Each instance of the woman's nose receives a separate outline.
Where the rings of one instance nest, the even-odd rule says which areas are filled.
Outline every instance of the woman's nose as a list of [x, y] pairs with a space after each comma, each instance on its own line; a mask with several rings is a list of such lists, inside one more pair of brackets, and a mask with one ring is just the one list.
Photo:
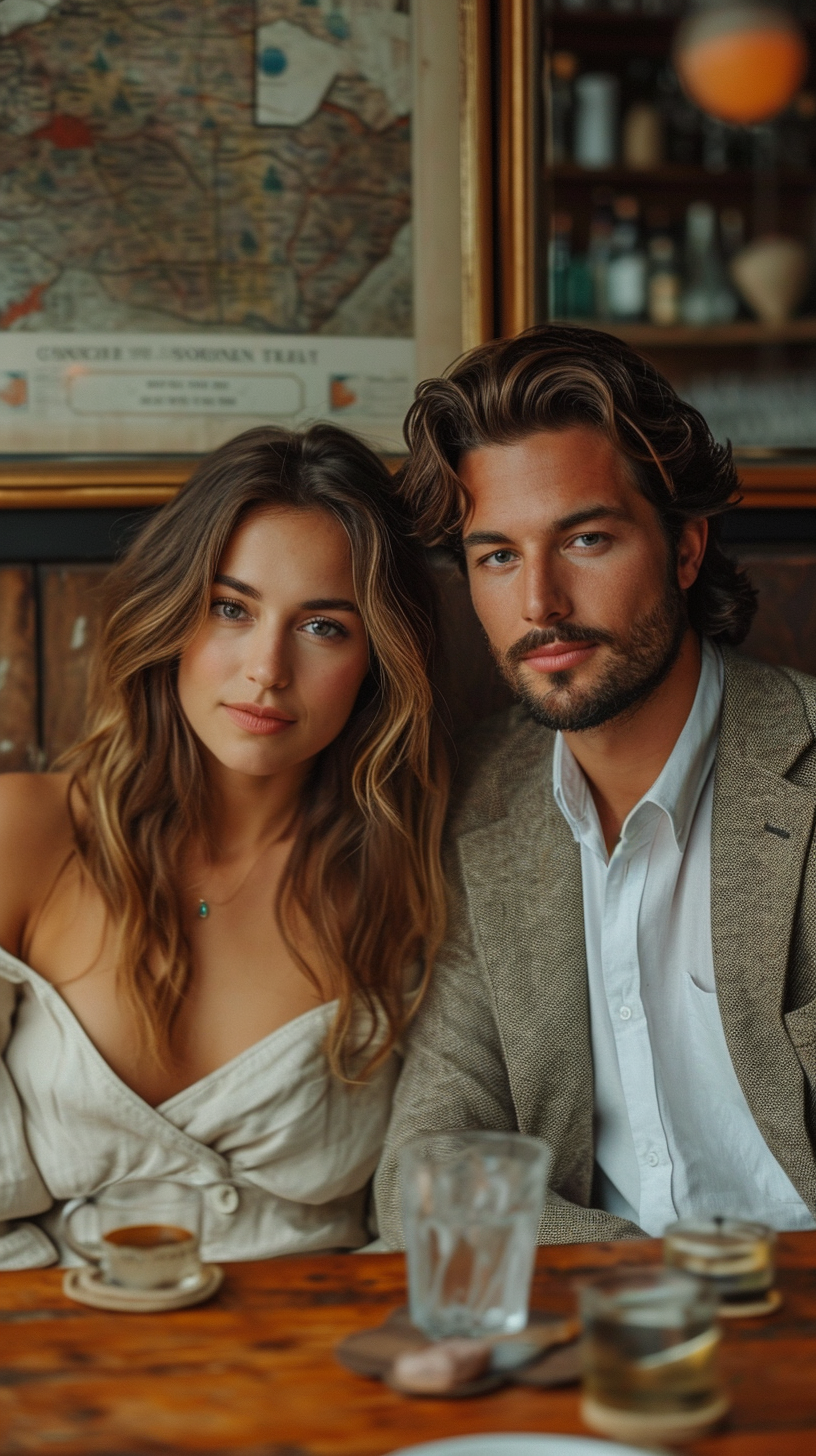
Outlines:
[[292, 673], [285, 642], [277, 638], [268, 643], [265, 649], [258, 653], [257, 648], [247, 670], [247, 675], [250, 680], [255, 682], [264, 689], [283, 688], [290, 684]]

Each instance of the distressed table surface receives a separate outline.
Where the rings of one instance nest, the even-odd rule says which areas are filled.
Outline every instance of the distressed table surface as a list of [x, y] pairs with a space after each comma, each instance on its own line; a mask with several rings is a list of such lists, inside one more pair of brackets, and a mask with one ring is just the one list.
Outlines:
[[[0, 1452], [55, 1452], [63, 1456], [168, 1456], [172, 1452], [240, 1452], [247, 1456], [375, 1456], [412, 1443], [467, 1433], [522, 1431], [581, 1433], [577, 1390], [543, 1391], [509, 1387], [474, 1401], [409, 1400], [340, 1368], [332, 1349], [347, 1333], [377, 1324], [404, 1299], [404, 1264], [399, 1255], [313, 1256], [228, 1266], [222, 1291], [208, 1306], [159, 1316], [104, 1314], [72, 1303], [63, 1296], [59, 1270], [0, 1273]], [[722, 1358], [735, 1405], [727, 1428], [693, 1447], [696, 1456], [812, 1456], [816, 1451], [816, 1234], [791, 1234], [780, 1237], [780, 1281], [785, 1307], [772, 1317], [727, 1325]], [[659, 1258], [659, 1244], [653, 1242], [560, 1247], [539, 1251], [533, 1303], [539, 1308], [566, 1313], [574, 1308], [573, 1280], [601, 1267]]]

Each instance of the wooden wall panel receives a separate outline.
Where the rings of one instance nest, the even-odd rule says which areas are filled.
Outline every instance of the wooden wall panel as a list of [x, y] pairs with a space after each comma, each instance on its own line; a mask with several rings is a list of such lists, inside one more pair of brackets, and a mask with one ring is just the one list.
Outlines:
[[39, 765], [36, 635], [34, 569], [29, 565], [0, 566], [0, 771], [34, 770]]
[[[101, 613], [100, 588], [107, 566], [84, 564], [39, 567], [39, 583], [42, 617], [42, 762], [52, 763], [82, 732], [90, 655], [98, 636]], [[760, 611], [743, 650], [763, 661], [797, 667], [816, 675], [816, 548], [751, 548], [743, 548], [739, 556], [760, 592]], [[0, 567], [0, 771], [36, 767], [39, 760], [37, 732], [36, 604], [34, 569], [29, 566]], [[448, 707], [451, 733], [458, 737], [471, 725], [504, 707], [512, 698], [496, 668], [470, 602], [466, 581], [455, 567], [444, 564], [436, 572], [441, 601], [441, 656], [439, 682]]]
[[98, 638], [102, 612], [101, 588], [107, 565], [84, 565], [40, 566], [40, 596], [42, 619], [42, 638], [43, 748], [46, 762], [50, 764], [81, 735], [84, 722], [88, 673], [92, 653]]
[[745, 653], [769, 663], [794, 667], [816, 675], [816, 549], [809, 547], [804, 549], [774, 548], [744, 548], [738, 556], [759, 592], [759, 609], [750, 633], [743, 646]]
[[436, 577], [440, 600], [440, 655], [438, 683], [448, 709], [449, 727], [454, 737], [458, 737], [470, 726], [512, 702], [512, 695], [502, 679], [492, 657], [483, 631], [473, 608], [466, 579], [457, 566], [445, 564], [438, 567]]

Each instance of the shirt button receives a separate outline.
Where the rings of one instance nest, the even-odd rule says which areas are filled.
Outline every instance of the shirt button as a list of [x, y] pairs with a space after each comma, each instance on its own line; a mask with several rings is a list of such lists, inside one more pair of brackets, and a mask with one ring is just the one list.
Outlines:
[[657, 1167], [660, 1161], [659, 1155], [653, 1151], [647, 1154], [646, 1160], [647, 1164], [652, 1167]]
[[627, 1006], [622, 1006], [619, 1011], [620, 1020], [627, 1021], [631, 1018], [632, 1014], [631, 1008]]
[[239, 1206], [239, 1195], [237, 1189], [228, 1183], [220, 1185], [213, 1185], [207, 1189], [206, 1194], [207, 1201], [214, 1211], [225, 1214], [233, 1214]]

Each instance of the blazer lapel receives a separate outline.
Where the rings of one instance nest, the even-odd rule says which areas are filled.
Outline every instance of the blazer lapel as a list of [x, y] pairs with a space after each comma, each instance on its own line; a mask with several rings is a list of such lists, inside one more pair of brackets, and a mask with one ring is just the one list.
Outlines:
[[519, 1129], [546, 1139], [554, 1149], [553, 1184], [566, 1197], [585, 1204], [589, 1201], [593, 1167], [593, 1087], [583, 915], [580, 852], [551, 794], [551, 735], [543, 737], [541, 766], [515, 797], [506, 816], [459, 837], [458, 845], [473, 928], [488, 973]]
[[715, 778], [711, 855], [711, 911], [713, 951], [718, 999], [731, 1058], [750, 1109], [768, 1145], [810, 1207], [816, 1206], [816, 1177], [805, 1118], [802, 1069], [784, 1027], [783, 1010], [792, 932], [806, 859], [810, 848], [816, 809], [814, 794], [783, 777], [814, 739], [800, 696], [789, 678], [729, 653], [726, 657], [725, 695]]

